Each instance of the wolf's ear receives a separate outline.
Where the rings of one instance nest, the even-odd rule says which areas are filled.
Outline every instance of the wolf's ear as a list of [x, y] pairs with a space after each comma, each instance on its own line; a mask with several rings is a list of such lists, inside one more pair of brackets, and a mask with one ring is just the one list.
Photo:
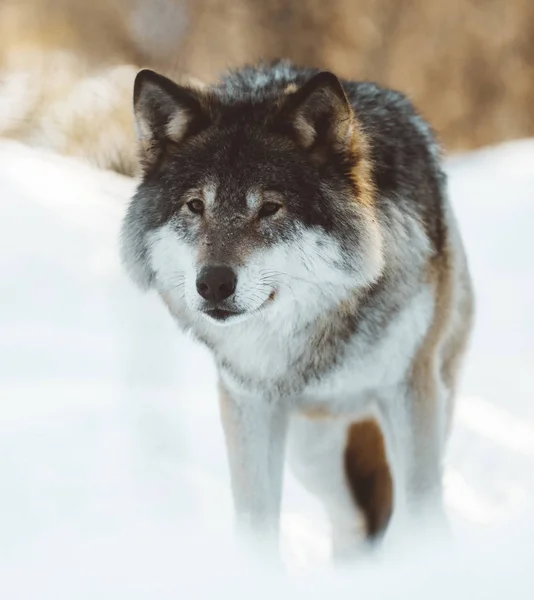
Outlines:
[[314, 76], [299, 89], [289, 95], [282, 106], [279, 116], [285, 124], [285, 127], [289, 126], [298, 143], [303, 147], [312, 151], [319, 151], [323, 149], [330, 149], [339, 152], [343, 152], [349, 150], [351, 146], [354, 122], [353, 112], [339, 79], [332, 73], [324, 71]]
[[143, 166], [147, 169], [156, 161], [165, 147], [166, 142], [180, 143], [189, 135], [207, 126], [210, 119], [202, 107], [200, 93], [189, 87], [180, 86], [169, 79], [148, 69], [143, 69], [137, 74], [134, 85], [133, 101], [138, 135], [140, 143]]

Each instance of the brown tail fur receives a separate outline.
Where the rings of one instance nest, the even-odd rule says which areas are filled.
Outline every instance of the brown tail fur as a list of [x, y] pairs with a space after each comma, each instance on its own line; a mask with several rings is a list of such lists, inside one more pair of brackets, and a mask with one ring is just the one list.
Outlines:
[[389, 521], [393, 508], [393, 483], [388, 463], [384, 441], [380, 428], [374, 419], [355, 423], [350, 427], [344, 457], [345, 471], [354, 500], [363, 512], [365, 519], [368, 538], [372, 540], [383, 533]]

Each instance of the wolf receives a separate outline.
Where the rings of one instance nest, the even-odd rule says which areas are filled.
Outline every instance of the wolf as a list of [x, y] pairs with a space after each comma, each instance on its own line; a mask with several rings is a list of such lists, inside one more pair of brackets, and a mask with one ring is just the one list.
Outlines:
[[221, 419], [225, 436], [237, 527], [245, 538], [278, 541], [284, 459], [305, 487], [320, 499], [331, 522], [334, 557], [344, 558], [363, 545], [374, 546], [396, 522], [416, 527], [430, 514], [443, 515], [442, 465], [460, 369], [472, 326], [473, 296], [467, 262], [449, 199], [439, 146], [431, 129], [404, 95], [368, 82], [344, 81], [329, 72], [295, 66], [283, 60], [228, 72], [214, 85], [200, 89], [180, 85], [150, 70], [139, 71], [133, 93], [143, 175], [123, 220], [120, 249], [126, 270], [142, 289], [155, 289], [178, 324], [210, 349], [218, 370]]

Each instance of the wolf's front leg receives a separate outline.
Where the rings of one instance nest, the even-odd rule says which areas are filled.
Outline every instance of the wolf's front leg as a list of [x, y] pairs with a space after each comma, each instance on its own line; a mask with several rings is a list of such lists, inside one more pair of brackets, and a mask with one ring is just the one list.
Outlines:
[[288, 417], [288, 411], [281, 403], [271, 402], [263, 398], [230, 393], [221, 385], [220, 390], [220, 408], [227, 449], [237, 528], [240, 539], [246, 542], [254, 541], [259, 547], [268, 548], [277, 552], [278, 544], [284, 456]]
[[429, 527], [437, 531], [447, 530], [447, 522], [443, 504], [442, 484], [444, 451], [445, 447], [448, 397], [437, 385], [423, 389], [417, 386], [410, 386], [391, 403], [383, 414], [388, 452], [390, 456], [394, 485], [394, 510], [388, 537], [395, 539], [400, 534], [410, 536], [418, 531], [427, 531]]

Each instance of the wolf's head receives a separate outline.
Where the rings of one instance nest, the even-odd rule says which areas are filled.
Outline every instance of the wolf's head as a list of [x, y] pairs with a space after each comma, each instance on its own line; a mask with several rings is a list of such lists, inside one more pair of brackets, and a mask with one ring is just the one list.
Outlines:
[[179, 85], [147, 69], [137, 75], [134, 91], [134, 105], [145, 173], [123, 223], [122, 256], [131, 276], [143, 287], [155, 287], [177, 311], [206, 322], [232, 324], [256, 314], [276, 314], [288, 308], [310, 317], [376, 279], [382, 268], [381, 236], [375, 217], [374, 198], [366, 138], [338, 80], [332, 73], [317, 73], [301, 86], [281, 84], [245, 91], [228, 85], [201, 91]]

